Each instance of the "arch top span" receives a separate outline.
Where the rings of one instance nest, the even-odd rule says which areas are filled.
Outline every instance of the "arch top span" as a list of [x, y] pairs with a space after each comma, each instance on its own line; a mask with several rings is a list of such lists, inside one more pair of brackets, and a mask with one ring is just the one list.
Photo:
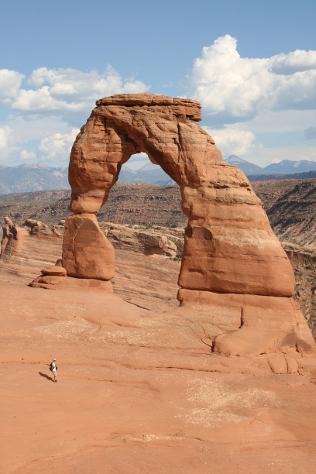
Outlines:
[[72, 149], [69, 170], [69, 180], [72, 190], [72, 202], [71, 207], [74, 212], [97, 212], [106, 200], [110, 189], [117, 179], [122, 165], [135, 153], [145, 152], [153, 163], [159, 164], [170, 177], [180, 185], [201, 183], [206, 180], [205, 171], [209, 164], [223, 163], [220, 153], [216, 147], [214, 141], [197, 123], [201, 118], [201, 107], [199, 102], [183, 98], [175, 98], [151, 94], [123, 94], [99, 99], [89, 118], [77, 137]]
[[138, 94], [121, 94], [103, 98], [96, 101], [97, 108], [104, 106], [142, 107], [166, 107], [171, 108], [175, 116], [184, 116], [192, 120], [197, 121], [201, 121], [201, 106], [199, 102], [191, 99], [186, 98], [172, 97], [154, 94], [144, 93], [140, 93]]

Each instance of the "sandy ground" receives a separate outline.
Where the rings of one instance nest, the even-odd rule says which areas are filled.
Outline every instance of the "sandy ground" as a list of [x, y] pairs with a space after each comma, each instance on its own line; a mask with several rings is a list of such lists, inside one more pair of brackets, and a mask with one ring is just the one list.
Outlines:
[[[54, 261], [60, 250], [59, 242], [34, 240], [28, 248], [28, 254], [0, 266], [1, 325], [0, 346], [0, 472], [5, 474], [124, 473], [154, 473], [303, 474], [316, 473], [316, 378], [297, 375], [272, 375], [265, 371], [252, 373], [252, 362], [217, 356], [211, 353], [193, 315], [183, 314], [176, 309], [176, 279], [180, 264], [159, 257], [145, 256], [125, 251], [118, 252], [118, 273], [115, 279], [116, 295], [109, 295], [100, 290], [47, 290], [30, 288], [26, 285], [44, 264]], [[59, 367], [57, 384], [51, 381], [47, 364], [55, 356]]]

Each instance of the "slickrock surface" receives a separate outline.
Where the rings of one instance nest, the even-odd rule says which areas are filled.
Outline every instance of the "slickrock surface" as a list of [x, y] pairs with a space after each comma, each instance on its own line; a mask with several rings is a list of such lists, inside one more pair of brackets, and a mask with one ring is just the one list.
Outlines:
[[[136, 255], [136, 262], [132, 269], [124, 267], [124, 251], [128, 249], [128, 260], [132, 261], [130, 255], [137, 253], [144, 255], [164, 255], [179, 261], [183, 251], [183, 242], [184, 228], [169, 228], [157, 226], [151, 227], [136, 225], [131, 226], [106, 222], [101, 222], [100, 227], [115, 248], [118, 259], [114, 284], [117, 288], [116, 281], [121, 280], [121, 274], [125, 273], [128, 278], [127, 288], [131, 288], [131, 279], [129, 275], [135, 270], [137, 274], [141, 265], [143, 274], [146, 275], [146, 259], [142, 263], [140, 255]], [[285, 242], [282, 243], [294, 269], [296, 281], [295, 297], [299, 304], [315, 338], [316, 338], [316, 296], [315, 292], [316, 280], [316, 270], [315, 251]], [[44, 267], [48, 265], [48, 261], [55, 261], [61, 254], [61, 239], [55, 239], [63, 234], [63, 222], [58, 225], [53, 224], [52, 229], [58, 228], [58, 235], [38, 222], [39, 232], [33, 233], [31, 229], [27, 226], [28, 232], [23, 232], [23, 240], [18, 252], [9, 259], [5, 259], [8, 268], [18, 264], [20, 270], [25, 266], [29, 269], [33, 266], [33, 262]], [[171, 299], [175, 299], [177, 288], [176, 284], [179, 268], [178, 263], [170, 269], [171, 263], [165, 262], [164, 264], [171, 273], [168, 279], [170, 283]], [[158, 244], [165, 239], [173, 243], [177, 249], [175, 257], [169, 250], [165, 251]], [[130, 302], [129, 289], [122, 291], [126, 284], [121, 284], [120, 294]], [[36, 281], [36, 286], [52, 287], [52, 283], [45, 282], [43, 278], [39, 277], [42, 282]], [[134, 298], [138, 301], [142, 297], [137, 292], [137, 286], [140, 282], [135, 278]], [[99, 281], [98, 285], [110, 290], [111, 284], [107, 285]], [[169, 294], [162, 293], [160, 305], [164, 297], [169, 298]], [[26, 271], [25, 275], [29, 274], [31, 279], [36, 273]], [[45, 243], [48, 237], [47, 255], [45, 255]], [[89, 286], [88, 282], [81, 280], [80, 285]], [[65, 271], [58, 266], [57, 273]], [[35, 259], [36, 252], [40, 255], [39, 260]], [[161, 278], [166, 279], [166, 274], [162, 274]], [[50, 271], [56, 267], [49, 267]], [[97, 281], [93, 280], [93, 287]], [[36, 246], [40, 247], [37, 252]], [[158, 265], [155, 271], [159, 269]]]
[[[294, 299], [294, 275], [287, 256], [271, 229], [266, 215], [247, 178], [238, 170], [224, 163], [212, 139], [196, 123], [200, 118], [200, 104], [189, 100], [138, 94], [117, 96], [101, 99], [78, 136], [72, 150], [69, 174], [72, 191], [72, 215], [65, 221], [62, 262], [60, 231], [50, 233], [25, 229], [29, 251], [17, 253], [0, 265], [0, 299], [6, 302], [6, 311], [1, 313], [0, 378], [1, 418], [5, 433], [0, 432], [0, 469], [7, 473], [99, 472], [266, 473], [313, 472], [316, 459], [316, 409], [314, 405], [316, 369], [315, 342]], [[163, 255], [140, 255], [127, 249], [118, 251], [118, 273], [113, 279], [115, 294], [111, 294], [111, 281], [115, 265], [113, 247], [100, 228], [95, 215], [105, 201], [123, 163], [136, 152], [145, 152], [180, 185], [183, 211], [188, 218], [179, 278], [181, 307], [176, 305], [176, 283], [171, 277], [178, 272], [179, 263]], [[53, 384], [46, 365], [53, 357], [57, 357], [58, 383]], [[166, 236], [159, 244], [164, 253], [179, 252], [175, 243]], [[67, 276], [52, 274], [48, 267], [54, 264], [67, 270]], [[38, 274], [43, 273], [28, 287], [30, 273]]]
[[[11, 474], [130, 473], [136, 474], [163, 473], [208, 474], [213, 471], [228, 474], [313, 474], [316, 461], [316, 384], [316, 374], [308, 365], [309, 357], [293, 350], [268, 355], [225, 357], [211, 351], [212, 340], [221, 332], [240, 326], [240, 313], [235, 306], [228, 312], [214, 302], [212, 312], [202, 303], [177, 309], [176, 286], [179, 263], [163, 256], [145, 255], [128, 250], [117, 249], [116, 275], [114, 279], [115, 296], [96, 289], [63, 287], [50, 291], [27, 287], [27, 283], [45, 267], [53, 264], [60, 254], [62, 238], [39, 234], [27, 236], [23, 254], [14, 256], [9, 262], [0, 262], [0, 296], [5, 311], [0, 312], [1, 335], [0, 340], [0, 473]], [[52, 383], [47, 365], [54, 356], [58, 359], [58, 384]], [[260, 330], [256, 335], [259, 346], [262, 340]], [[60, 280], [73, 280], [61, 276]]]
[[[166, 227], [184, 226], [186, 220], [180, 208], [180, 196], [177, 187], [169, 187], [145, 185], [123, 185], [117, 184], [112, 189], [107, 202], [99, 214], [100, 227], [105, 231], [115, 248], [128, 249], [145, 253], [157, 253], [158, 236], [165, 235], [177, 245], [178, 257], [183, 253], [183, 229], [171, 229]], [[304, 213], [300, 213], [302, 192], [300, 190], [305, 182], [301, 180], [289, 180], [277, 181], [273, 180], [251, 183], [262, 201], [271, 221], [275, 222], [274, 215], [278, 208], [277, 203], [285, 202], [288, 194], [291, 198], [291, 205], [295, 212], [295, 221], [286, 213], [278, 213], [278, 221], [286, 232], [286, 240], [282, 244], [295, 270], [296, 287], [295, 295], [299, 301], [304, 314], [309, 323], [315, 338], [316, 316], [316, 264], [315, 259], [316, 235], [312, 227], [316, 210], [312, 201], [304, 200]], [[67, 207], [69, 203], [69, 193], [64, 190], [54, 192], [30, 193], [1, 197], [0, 212], [4, 213], [8, 212], [13, 219], [14, 223], [23, 224], [31, 215], [35, 216], [36, 221], [43, 218], [45, 223], [50, 223], [50, 231], [52, 235], [51, 225], [61, 235], [63, 231], [63, 226], [57, 225], [59, 220], [67, 216]], [[309, 185], [315, 189], [316, 180], [308, 180]], [[137, 237], [141, 234], [145, 234], [145, 238], [141, 240]], [[278, 233], [279, 225], [273, 230]], [[309, 244], [298, 245], [301, 241]], [[102, 222], [109, 219], [109, 224]], [[42, 225], [40, 233], [44, 231]]]
[[[243, 300], [252, 302], [248, 307], [245, 326], [252, 326], [248, 331], [242, 324], [231, 333], [221, 335], [221, 344], [214, 339], [213, 344], [217, 351], [224, 354], [237, 355], [243, 352], [257, 354], [255, 331], [264, 328], [264, 347], [267, 352], [283, 351], [283, 347], [302, 348], [307, 351], [315, 351], [314, 342], [302, 315], [293, 300], [295, 280], [291, 265], [280, 243], [273, 232], [261, 204], [245, 175], [239, 170], [225, 163], [213, 140], [196, 122], [200, 120], [200, 107], [197, 102], [148, 94], [126, 94], [100, 99], [87, 122], [81, 129], [72, 148], [69, 169], [69, 181], [72, 190], [71, 209], [74, 214], [67, 219], [64, 237], [62, 264], [69, 276], [82, 278], [111, 279], [114, 268], [113, 257], [99, 228], [95, 216], [107, 199], [111, 188], [118, 178], [121, 166], [135, 153], [145, 152], [154, 163], [159, 164], [180, 187], [183, 212], [188, 218], [184, 241], [184, 246], [178, 283], [182, 290], [180, 300], [183, 304], [200, 298], [201, 291], [210, 294], [206, 301], [213, 301], [217, 294], [240, 295], [240, 312], [244, 311]], [[261, 315], [262, 297], [265, 297], [265, 313], [273, 317]], [[229, 310], [232, 302], [229, 297], [223, 300], [224, 307]], [[166, 241], [160, 245], [175, 252]], [[276, 306], [275, 298], [285, 298]], [[274, 312], [278, 315], [272, 324]]]

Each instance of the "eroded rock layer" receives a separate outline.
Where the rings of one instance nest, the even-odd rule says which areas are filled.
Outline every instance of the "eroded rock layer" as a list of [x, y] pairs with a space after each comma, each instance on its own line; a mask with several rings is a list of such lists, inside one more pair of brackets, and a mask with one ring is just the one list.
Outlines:
[[[188, 218], [179, 282], [179, 286], [184, 290], [224, 294], [243, 295], [249, 299], [268, 297], [260, 317], [267, 326], [270, 320], [263, 313], [274, 313], [274, 298], [282, 298], [284, 310], [276, 325], [277, 338], [293, 333], [293, 321], [297, 319], [295, 305], [291, 304], [294, 291], [294, 277], [290, 262], [271, 228], [267, 217], [247, 178], [241, 171], [224, 162], [213, 140], [197, 123], [201, 117], [200, 103], [191, 100], [146, 94], [126, 94], [101, 99], [77, 137], [72, 149], [69, 170], [69, 180], [72, 190], [71, 210], [75, 214], [67, 219], [63, 250], [63, 265], [69, 276], [109, 280], [113, 277], [114, 259], [112, 250], [98, 227], [95, 214], [107, 199], [110, 189], [118, 178], [121, 167], [133, 154], [143, 152], [147, 154], [152, 162], [159, 165], [180, 186], [183, 212]], [[245, 343], [244, 334], [255, 339], [255, 331], [240, 329], [238, 337], [223, 337], [217, 347], [219, 352], [234, 353], [236, 345]], [[291, 345], [295, 347], [302, 336], [297, 334], [291, 338]], [[183, 291], [181, 297], [185, 301], [187, 292]], [[253, 340], [248, 347], [254, 347]]]
[[63, 266], [66, 270], [68, 275], [81, 278], [87, 278], [105, 280], [110, 280], [114, 275], [114, 249], [111, 243], [105, 236], [99, 227], [95, 214], [80, 214], [69, 217], [66, 222], [63, 241]]
[[3, 223], [1, 231], [0, 259], [5, 260], [10, 259], [11, 256], [18, 252], [23, 236], [23, 232], [21, 228], [14, 223], [13, 222], [10, 217], [6, 216], [3, 219]]
[[69, 171], [69, 179], [72, 189], [72, 211], [76, 214], [97, 212], [106, 200], [110, 189], [117, 179], [121, 166], [134, 153], [145, 152], [153, 162], [158, 163], [181, 187], [183, 212], [190, 218], [186, 234], [183, 260], [179, 282], [182, 288], [279, 296], [292, 296], [294, 288], [294, 280], [288, 259], [272, 231], [265, 213], [249, 182], [242, 172], [224, 162], [212, 139], [196, 122], [200, 117], [199, 103], [185, 99], [175, 99], [147, 94], [137, 94], [101, 99], [78, 136], [72, 150]]

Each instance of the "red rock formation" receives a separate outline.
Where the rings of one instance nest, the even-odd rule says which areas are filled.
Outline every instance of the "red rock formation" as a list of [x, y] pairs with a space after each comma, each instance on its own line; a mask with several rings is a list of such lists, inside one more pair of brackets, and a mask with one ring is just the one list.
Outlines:
[[105, 237], [98, 224], [95, 214], [80, 214], [69, 217], [66, 222], [65, 227], [63, 243], [63, 266], [66, 270], [69, 276], [106, 280], [110, 280], [114, 275], [114, 249], [109, 240]]
[[[72, 190], [71, 209], [75, 215], [67, 219], [63, 250], [63, 265], [71, 276], [109, 280], [113, 275], [114, 264], [113, 251], [99, 230], [95, 215], [107, 198], [110, 190], [117, 179], [122, 165], [135, 153], [145, 152], [153, 163], [159, 164], [170, 177], [180, 185], [183, 211], [188, 218], [179, 283], [182, 289], [181, 298], [185, 304], [195, 299], [196, 294], [224, 294], [235, 295], [239, 302], [245, 298], [245, 326], [233, 335], [222, 336], [215, 344], [216, 350], [228, 354], [238, 354], [244, 343], [247, 352], [257, 352], [256, 343], [258, 327], [265, 333], [263, 346], [270, 351], [279, 351], [286, 340], [288, 346], [295, 346], [300, 336], [295, 331], [298, 312], [291, 302], [294, 290], [294, 276], [290, 262], [271, 228], [267, 217], [247, 178], [241, 171], [224, 162], [212, 139], [197, 123], [201, 117], [199, 103], [191, 100], [146, 94], [134, 94], [113, 96], [99, 100], [89, 119], [77, 137], [72, 149], [69, 170], [69, 180]], [[235, 298], [225, 297], [222, 304], [228, 307]], [[294, 332], [295, 337], [287, 337]], [[260, 320], [262, 325], [255, 324]]]
[[249, 182], [242, 172], [224, 162], [212, 139], [196, 122], [200, 117], [200, 107], [198, 103], [184, 99], [175, 99], [147, 94], [116, 96], [100, 100], [76, 140], [72, 150], [69, 171], [69, 179], [72, 189], [72, 209], [74, 213], [96, 213], [107, 198], [110, 189], [117, 179], [121, 166], [134, 153], [145, 152], [153, 162], [158, 163], [181, 187], [183, 211], [189, 219], [185, 240], [185, 248], [179, 282], [180, 286], [189, 289], [281, 296], [292, 296], [294, 288], [294, 279], [289, 262], [279, 242], [272, 231], [265, 213]]
[[11, 256], [17, 252], [20, 242], [22, 238], [22, 229], [18, 226], [14, 224], [10, 217], [3, 217], [2, 234], [0, 253], [0, 259], [8, 260]]

